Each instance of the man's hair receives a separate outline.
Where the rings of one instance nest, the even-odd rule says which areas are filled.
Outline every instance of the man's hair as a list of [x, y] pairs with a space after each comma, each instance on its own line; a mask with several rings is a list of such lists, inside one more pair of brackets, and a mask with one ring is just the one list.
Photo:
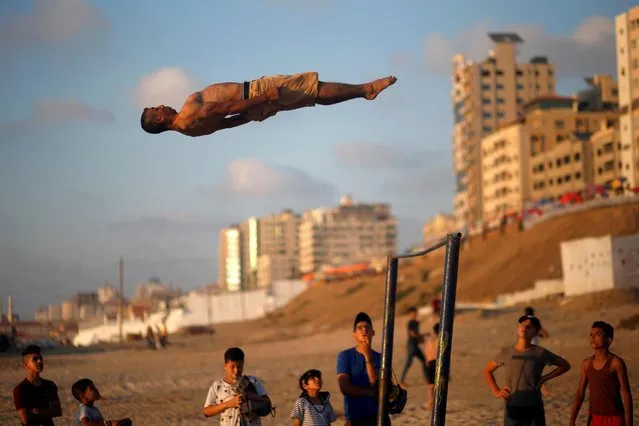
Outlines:
[[363, 322], [365, 322], [372, 326], [372, 321], [370, 317], [367, 313], [363, 312], [359, 312], [356, 316], [353, 325], [353, 330], [355, 330], [358, 323]]
[[408, 309], [408, 313], [417, 313], [417, 308], [413, 306]]
[[595, 321], [592, 325], [591, 329], [592, 328], [597, 328], [602, 330], [604, 334], [605, 337], [614, 338], [614, 327], [608, 323], [607, 323], [603, 321]]
[[29, 345], [21, 352], [22, 356], [33, 355], [41, 355], [41, 348], [37, 345]]
[[307, 371], [299, 378], [299, 386], [303, 393], [304, 392], [305, 392], [303, 385], [307, 383], [309, 379], [313, 378], [317, 378], [321, 379], [322, 377], [321, 371], [320, 371], [316, 369], [312, 369]]
[[522, 323], [527, 320], [530, 320], [531, 325], [539, 332], [542, 328], [539, 318], [533, 315], [523, 315], [518, 319], [518, 323]]
[[82, 398], [87, 389], [94, 383], [89, 378], [84, 378], [77, 381], [72, 385], [71, 392], [74, 398], [80, 402], [82, 402]]
[[151, 134], [158, 134], [163, 132], [167, 130], [167, 127], [164, 122], [156, 123], [150, 113], [152, 109], [145, 108], [141, 116], [141, 125], [142, 129]]
[[534, 310], [534, 308], [530, 306], [526, 306], [524, 310], [524, 315], [530, 316], [534, 316], [535, 315]]
[[436, 334], [438, 334], [440, 330], [440, 324], [439, 322], [435, 324], [434, 324], [433, 328], [433, 332]]
[[224, 362], [226, 363], [232, 361], [239, 362], [243, 362], [245, 357], [243, 350], [238, 347], [231, 347], [226, 350], [224, 356]]

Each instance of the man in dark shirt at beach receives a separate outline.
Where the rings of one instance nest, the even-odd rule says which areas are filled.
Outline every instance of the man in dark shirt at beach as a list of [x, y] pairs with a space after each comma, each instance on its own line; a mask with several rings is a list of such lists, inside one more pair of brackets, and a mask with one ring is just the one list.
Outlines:
[[14, 405], [19, 414], [22, 426], [54, 426], [53, 418], [62, 416], [62, 412], [56, 384], [52, 381], [40, 377], [41, 372], [43, 371], [44, 365], [40, 347], [35, 345], [31, 345], [24, 349], [22, 353], [24, 366], [27, 371], [27, 375], [25, 379], [16, 386], [13, 390]]

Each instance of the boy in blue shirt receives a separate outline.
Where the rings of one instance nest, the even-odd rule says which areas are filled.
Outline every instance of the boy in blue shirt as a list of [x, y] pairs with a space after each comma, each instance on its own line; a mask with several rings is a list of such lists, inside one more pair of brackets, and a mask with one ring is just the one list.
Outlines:
[[[354, 426], [376, 426], [378, 407], [376, 395], [377, 391], [378, 374], [381, 366], [381, 354], [371, 348], [372, 339], [375, 334], [370, 317], [365, 312], [361, 312], [356, 315], [353, 327], [353, 335], [356, 345], [339, 353], [337, 361], [337, 378], [340, 390], [344, 396], [344, 406], [347, 425]], [[390, 425], [390, 418], [386, 418], [385, 424]]]

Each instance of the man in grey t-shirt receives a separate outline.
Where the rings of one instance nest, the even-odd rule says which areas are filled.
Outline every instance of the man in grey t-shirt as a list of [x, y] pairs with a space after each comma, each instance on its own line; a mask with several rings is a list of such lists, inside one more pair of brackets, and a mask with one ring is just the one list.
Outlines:
[[[532, 315], [525, 315], [519, 318], [518, 339], [515, 345], [502, 348], [486, 366], [484, 370], [484, 377], [495, 397], [504, 399], [505, 403], [504, 426], [545, 426], [545, 413], [540, 389], [542, 384], [565, 373], [570, 369], [570, 365], [566, 360], [539, 346], [534, 345], [530, 342], [541, 331], [541, 324], [539, 319]], [[493, 372], [501, 366], [505, 368], [506, 384], [502, 389], [497, 385]], [[543, 371], [546, 366], [558, 367], [544, 376]]]

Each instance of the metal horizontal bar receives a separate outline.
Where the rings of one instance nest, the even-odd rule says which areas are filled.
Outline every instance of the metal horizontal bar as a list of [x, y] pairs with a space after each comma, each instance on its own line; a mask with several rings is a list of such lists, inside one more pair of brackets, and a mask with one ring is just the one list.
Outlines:
[[[398, 255], [394, 256], [399, 259], [417, 257], [425, 255], [442, 247], [446, 245], [448, 240], [448, 236], [428, 248], [423, 250], [405, 254]], [[450, 235], [459, 236], [461, 239], [461, 233], [454, 234], [448, 234]]]

